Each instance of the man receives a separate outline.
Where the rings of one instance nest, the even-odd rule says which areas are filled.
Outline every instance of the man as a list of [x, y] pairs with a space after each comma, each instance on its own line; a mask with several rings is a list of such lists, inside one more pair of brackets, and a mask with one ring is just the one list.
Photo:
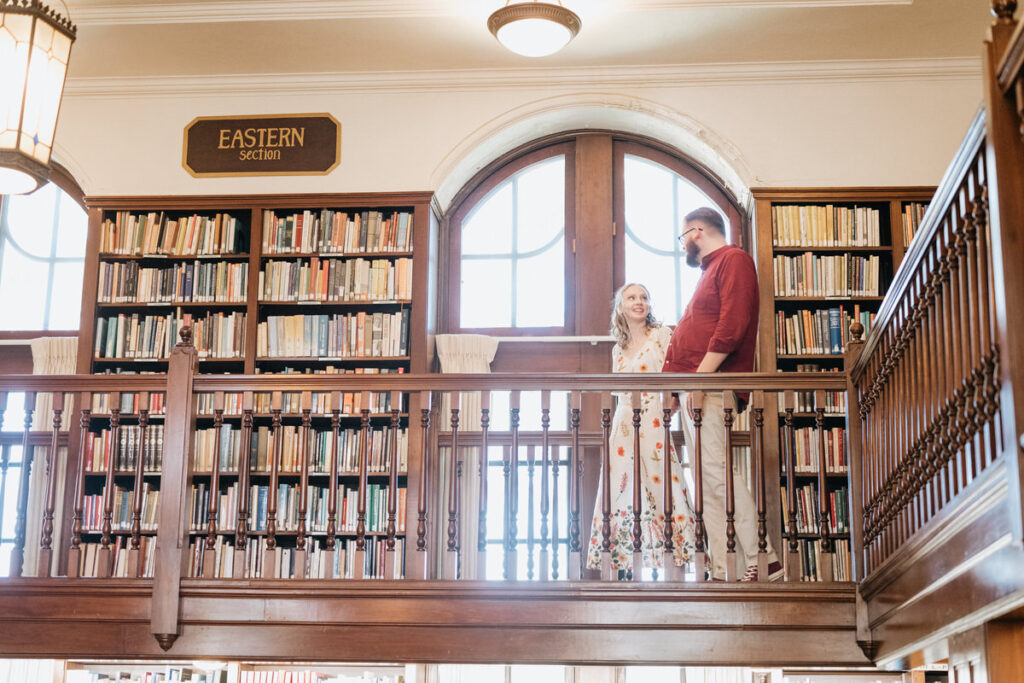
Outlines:
[[[672, 335], [662, 372], [699, 373], [722, 372], [749, 372], [753, 370], [758, 323], [758, 281], [754, 261], [745, 251], [727, 243], [724, 220], [716, 210], [705, 207], [690, 212], [684, 219], [684, 230], [678, 238], [684, 242], [687, 264], [703, 270], [694, 294]], [[713, 579], [724, 579], [726, 575], [725, 455], [722, 394], [706, 394], [702, 415], [703, 516], [713, 568]], [[735, 533], [738, 570], [746, 569], [741, 580], [756, 580], [758, 546], [756, 513], [753, 499], [740, 474], [734, 473]], [[694, 443], [693, 410], [691, 397], [686, 394], [683, 420], [688, 447]], [[781, 566], [768, 541], [769, 579], [781, 578]]]

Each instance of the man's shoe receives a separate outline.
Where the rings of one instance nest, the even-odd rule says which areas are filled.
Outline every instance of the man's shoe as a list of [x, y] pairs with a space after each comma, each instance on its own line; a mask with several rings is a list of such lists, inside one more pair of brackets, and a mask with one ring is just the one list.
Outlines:
[[[780, 561], [776, 561], [768, 564], [768, 582], [774, 582], [782, 580], [784, 576], [784, 571]], [[743, 577], [741, 577], [740, 582], [758, 582], [758, 568], [756, 563], [747, 567]]]

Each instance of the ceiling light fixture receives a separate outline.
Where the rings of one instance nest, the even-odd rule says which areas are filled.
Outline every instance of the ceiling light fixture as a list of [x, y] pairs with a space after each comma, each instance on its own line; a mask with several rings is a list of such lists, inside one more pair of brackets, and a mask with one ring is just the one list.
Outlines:
[[49, 163], [71, 47], [76, 35], [76, 29], [67, 16], [62, 16], [38, 0], [0, 0], [0, 194], [21, 194], [33, 191], [46, 182], [50, 171]]
[[513, 2], [509, 1], [505, 6], [492, 13], [488, 20], [488, 28], [501, 44], [517, 54], [532, 57], [546, 56], [555, 53], [571, 41], [579, 32], [582, 24], [579, 16], [562, 5], [560, 1], [556, 4], [537, 1]]

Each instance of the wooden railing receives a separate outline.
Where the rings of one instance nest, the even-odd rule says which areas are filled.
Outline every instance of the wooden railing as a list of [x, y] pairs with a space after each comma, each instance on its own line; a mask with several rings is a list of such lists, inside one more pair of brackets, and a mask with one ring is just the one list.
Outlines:
[[[202, 578], [345, 578], [339, 547], [340, 422], [343, 392], [357, 392], [363, 400], [355, 430], [360, 437], [355, 470], [345, 473], [353, 487], [355, 521], [349, 578], [466, 579], [487, 577], [488, 556], [499, 553], [502, 579], [576, 580], [624, 578], [611, 567], [608, 539], [611, 509], [607, 495], [595, 508], [604, 541], [600, 572], [584, 573], [590, 536], [592, 501], [581, 496], [584, 472], [596, 467], [607, 481], [610, 464], [609, 431], [614, 393], [695, 391], [695, 414], [701, 414], [703, 392], [726, 392], [725, 412], [737, 414], [733, 390], [751, 391], [751, 431], [735, 432], [727, 419], [725, 443], [750, 445], [751, 487], [755, 492], [760, 581], [767, 581], [768, 515], [768, 491], [779, 491], [778, 462], [796, 472], [796, 448], [784, 447], [782, 459], [766, 447], [764, 414], [774, 417], [776, 404], [793, 405], [795, 392], [843, 391], [847, 378], [837, 374], [638, 375], [539, 375], [237, 376], [196, 374], [196, 352], [186, 339], [175, 349], [167, 375], [123, 376], [11, 376], [0, 378], [0, 415], [10, 392], [27, 392], [22, 464], [17, 489], [17, 530], [10, 575], [22, 575], [29, 510], [43, 515], [37, 575], [147, 577], [154, 566], [155, 586], [176, 585], [190, 573]], [[226, 466], [219, 431], [233, 423], [240, 453], [248, 453], [260, 422], [267, 434], [267, 498], [254, 510], [247, 494], [254, 471], [243, 457]], [[699, 419], [696, 439], [689, 456], [698, 484], [692, 494], [697, 527], [696, 553], [688, 567], [663, 569], [663, 578], [704, 582], [708, 577]], [[50, 392], [54, 398], [44, 500], [31, 503], [30, 466], [41, 435], [30, 429], [35, 399]], [[154, 476], [147, 455], [154, 449], [149, 431], [163, 419], [156, 555], [146, 562], [144, 523], [146, 479]], [[819, 515], [811, 520], [822, 542], [821, 577], [831, 581], [830, 507], [827, 495], [823, 401], [819, 401]], [[729, 550], [727, 579], [737, 580], [746, 568], [736, 559], [733, 490], [746, 484], [727, 466], [726, 529]], [[195, 460], [197, 418], [218, 432], [210, 459], [218, 466], [203, 468]], [[521, 430], [520, 395], [527, 391], [541, 393], [540, 430]], [[127, 455], [122, 462], [108, 453], [105, 460], [90, 449], [96, 418]], [[220, 495], [227, 477], [236, 486], [234, 499], [215, 494], [198, 507], [191, 486], [199, 475]], [[325, 526], [313, 533], [310, 506], [314, 478], [326, 492]], [[376, 473], [369, 472], [371, 423], [383, 425], [386, 438]], [[386, 489], [374, 533], [369, 530], [368, 492], [374, 480]], [[59, 473], [50, 463], [64, 441], [70, 441], [64, 496], [57, 496]], [[551, 429], [551, 392], [566, 392], [565, 426]], [[492, 392], [509, 395], [509, 424], [501, 429], [491, 407]], [[794, 552], [799, 541], [791, 476], [786, 543]], [[310, 432], [327, 433], [325, 458], [313, 472]], [[287, 519], [278, 492], [284, 477], [294, 484], [293, 514]], [[98, 538], [92, 571], [82, 572], [87, 532]], [[480, 392], [479, 416], [460, 408], [460, 392]], [[639, 512], [631, 521], [635, 568], [642, 562]], [[368, 409], [370, 392], [389, 397], [390, 411], [377, 415]], [[633, 510], [641, 509], [640, 458], [634, 458]], [[670, 431], [671, 411], [666, 407], [662, 425], [664, 453], [678, 436]], [[488, 518], [501, 519], [501, 543], [487, 543]], [[401, 465], [397, 437], [403, 424], [408, 428], [407, 465]], [[285, 462], [284, 430], [297, 434], [297, 453]], [[799, 555], [790, 552], [788, 580], [800, 581]], [[488, 472], [492, 447], [502, 451], [500, 475]], [[110, 396], [105, 415], [92, 414], [93, 396]], [[407, 503], [404, 518], [399, 509], [399, 477], [404, 477]], [[152, 396], [165, 395], [160, 418], [151, 416]], [[65, 519], [64, 548], [54, 534], [54, 519]], [[672, 552], [671, 513], [665, 528], [666, 557]], [[122, 412], [121, 395], [132, 395], [139, 406]], [[793, 444], [792, 420], [782, 430], [782, 444]], [[666, 485], [674, 477], [670, 458], [662, 457]], [[517, 509], [520, 499], [538, 507], [536, 516]], [[634, 446], [639, 449], [639, 412], [634, 408]], [[377, 574], [364, 559], [380, 549]], [[474, 508], [465, 508], [465, 489], [475, 489]], [[237, 411], [225, 410], [226, 397], [238, 396]], [[672, 510], [672, 487], [665, 485], [665, 510]], [[262, 395], [270, 398], [262, 414], [255, 404]], [[517, 554], [525, 549], [528, 557], [522, 573]], [[447, 414], [440, 414], [445, 395], [451, 398]], [[478, 416], [479, 426], [467, 431], [464, 425]], [[643, 580], [638, 570], [627, 578]]]
[[1013, 19], [1017, 2], [993, 0], [994, 21], [984, 51], [985, 105], [972, 122], [885, 297], [862, 353], [849, 368], [851, 413], [859, 418], [850, 425], [851, 462], [864, 464], [850, 476], [863, 501], [863, 520], [854, 520], [854, 546], [860, 549], [858, 639], [872, 658], [897, 666], [938, 643], [946, 647], [945, 635], [979, 626], [1024, 604], [1022, 472], [1021, 428], [1024, 418], [1024, 324], [1017, 308], [1024, 299], [1024, 193], [1024, 145], [1021, 140], [1024, 85], [1024, 35]]
[[864, 506], [863, 540], [865, 572], [869, 575], [985, 471], [1002, 450], [999, 357], [993, 310], [993, 290], [984, 151], [984, 114], [979, 114], [939, 190], [882, 306], [863, 353], [850, 372], [859, 414]]

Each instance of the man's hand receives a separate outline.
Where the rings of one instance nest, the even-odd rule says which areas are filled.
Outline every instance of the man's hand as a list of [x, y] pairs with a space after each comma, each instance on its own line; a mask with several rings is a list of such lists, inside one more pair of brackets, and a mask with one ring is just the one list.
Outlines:
[[675, 415], [680, 409], [679, 395], [676, 393], [671, 393], [670, 410], [670, 417]]
[[687, 413], [692, 421], [694, 417], [694, 412], [692, 396], [692, 392], [687, 394], [686, 407]]

